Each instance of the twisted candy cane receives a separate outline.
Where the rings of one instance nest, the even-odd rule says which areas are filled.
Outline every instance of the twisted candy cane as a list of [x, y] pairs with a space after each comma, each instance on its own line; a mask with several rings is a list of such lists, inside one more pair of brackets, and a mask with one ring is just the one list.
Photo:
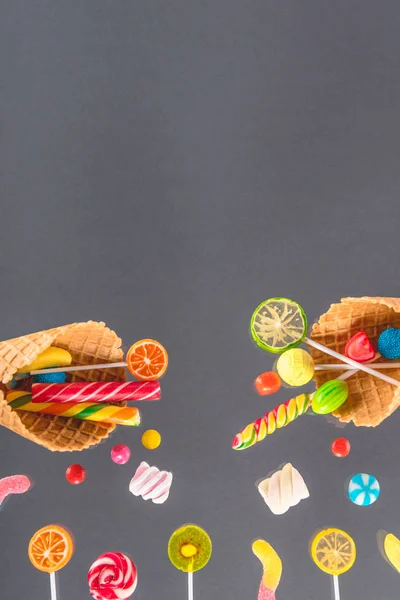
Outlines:
[[311, 404], [311, 398], [309, 394], [305, 393], [290, 399], [284, 403], [277, 406], [272, 411], [268, 412], [262, 417], [253, 422], [248, 425], [232, 439], [232, 449], [239, 450], [245, 449], [263, 440], [268, 435], [272, 434], [275, 430], [283, 427], [296, 419], [307, 411]]

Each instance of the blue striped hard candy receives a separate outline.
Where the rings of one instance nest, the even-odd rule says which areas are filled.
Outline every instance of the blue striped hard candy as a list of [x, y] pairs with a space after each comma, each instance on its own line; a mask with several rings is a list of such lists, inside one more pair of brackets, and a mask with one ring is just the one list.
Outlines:
[[348, 494], [351, 501], [355, 504], [361, 506], [369, 506], [377, 500], [380, 494], [380, 486], [378, 480], [373, 475], [362, 473], [358, 473], [351, 478], [348, 487]]

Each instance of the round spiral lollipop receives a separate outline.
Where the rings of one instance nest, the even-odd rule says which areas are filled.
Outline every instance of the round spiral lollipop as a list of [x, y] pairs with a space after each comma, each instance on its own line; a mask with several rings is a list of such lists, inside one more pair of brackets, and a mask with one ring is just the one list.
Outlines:
[[137, 570], [135, 565], [130, 558], [123, 554], [118, 552], [108, 552], [99, 556], [89, 569], [88, 574], [88, 583], [92, 597], [96, 600], [125, 600], [131, 596], [135, 590], [137, 585]]

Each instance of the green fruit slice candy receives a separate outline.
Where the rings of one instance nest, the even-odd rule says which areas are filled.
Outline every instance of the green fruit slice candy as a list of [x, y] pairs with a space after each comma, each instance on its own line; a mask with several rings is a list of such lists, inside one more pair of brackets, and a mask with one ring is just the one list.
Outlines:
[[203, 568], [209, 562], [212, 552], [212, 542], [207, 532], [198, 526], [193, 524], [187, 524], [176, 530], [170, 538], [168, 545], [168, 555], [171, 562], [177, 569], [186, 572], [194, 572]]
[[303, 309], [298, 303], [287, 298], [276, 297], [266, 300], [259, 305], [254, 312], [251, 318], [250, 327], [251, 336], [258, 346], [262, 349], [276, 354], [297, 346], [303, 341], [306, 335], [307, 327], [307, 319]]
[[312, 408], [315, 413], [320, 414], [328, 414], [333, 412], [339, 408], [347, 399], [349, 391], [347, 382], [336, 379], [324, 383], [314, 394], [312, 400]]

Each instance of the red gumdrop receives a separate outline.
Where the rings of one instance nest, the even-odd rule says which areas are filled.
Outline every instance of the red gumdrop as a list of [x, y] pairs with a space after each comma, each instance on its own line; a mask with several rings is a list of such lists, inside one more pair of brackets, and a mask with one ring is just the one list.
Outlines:
[[356, 361], [361, 362], [366, 362], [373, 359], [375, 356], [375, 351], [370, 340], [365, 332], [361, 331], [353, 336], [347, 343], [345, 347], [345, 355], [349, 358]]
[[83, 482], [86, 476], [86, 471], [81, 465], [77, 464], [73, 464], [68, 467], [65, 474], [67, 481], [71, 484], [75, 485], [79, 484]]
[[345, 457], [349, 454], [351, 447], [350, 442], [345, 438], [337, 438], [332, 442], [331, 449], [333, 454], [337, 457]]
[[261, 374], [256, 378], [254, 383], [256, 389], [259, 394], [264, 396], [272, 394], [276, 392], [280, 389], [281, 385], [281, 380], [278, 374], [274, 371], [270, 371]]

